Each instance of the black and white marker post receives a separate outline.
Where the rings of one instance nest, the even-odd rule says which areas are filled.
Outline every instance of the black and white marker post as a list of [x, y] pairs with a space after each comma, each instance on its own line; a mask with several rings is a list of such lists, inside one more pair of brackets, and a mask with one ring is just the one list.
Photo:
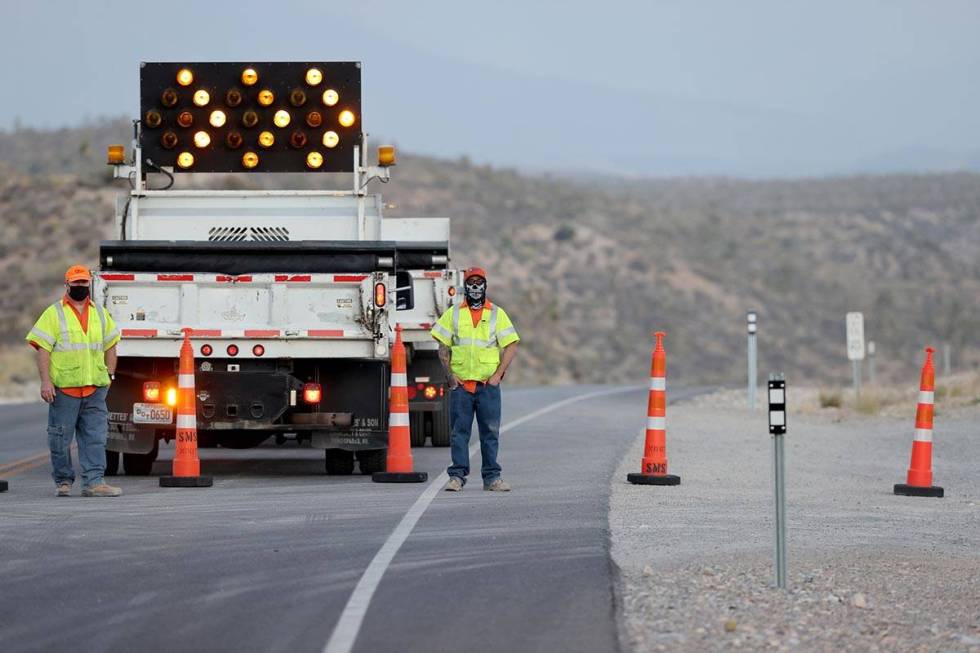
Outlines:
[[748, 359], [748, 374], [747, 397], [748, 406], [749, 410], [754, 410], [756, 405], [757, 387], [757, 345], [756, 341], [757, 327], [757, 314], [755, 310], [751, 310], [746, 313], [748, 341], [747, 345]]
[[785, 474], [783, 437], [786, 431], [786, 397], [785, 380], [783, 374], [770, 374], [768, 385], [769, 419], [769, 431], [773, 438], [774, 484], [774, 497], [776, 536], [775, 549], [775, 579], [778, 588], [785, 589], [787, 572], [786, 548], [785, 501]]

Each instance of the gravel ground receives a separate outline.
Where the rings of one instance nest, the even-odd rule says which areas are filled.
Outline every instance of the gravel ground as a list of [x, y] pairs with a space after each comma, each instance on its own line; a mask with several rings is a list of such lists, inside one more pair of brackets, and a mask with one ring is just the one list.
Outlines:
[[894, 496], [891, 486], [904, 480], [912, 438], [912, 419], [866, 418], [836, 422], [790, 414], [786, 443], [789, 588], [784, 592], [772, 587], [773, 524], [771, 443], [764, 411], [751, 413], [720, 396], [717, 402], [702, 397], [696, 402], [668, 409], [668, 451], [670, 472], [683, 478], [679, 487], [632, 486], [624, 481], [628, 472], [639, 471], [644, 436], [639, 437], [612, 480], [610, 511], [611, 551], [621, 573], [618, 589], [624, 649], [643, 651], [797, 650], [802, 651], [950, 651], [980, 653], [980, 512], [978, 411], [935, 422], [934, 482], [947, 490], [945, 499]]

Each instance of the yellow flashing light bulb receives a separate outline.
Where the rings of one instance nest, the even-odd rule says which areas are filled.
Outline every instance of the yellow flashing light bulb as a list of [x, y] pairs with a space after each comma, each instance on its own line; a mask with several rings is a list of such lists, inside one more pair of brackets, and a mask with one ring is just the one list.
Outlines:
[[260, 105], [265, 106], [271, 105], [274, 101], [274, 96], [273, 92], [267, 89], [262, 89], [259, 93], [257, 98]]
[[223, 111], [219, 110], [215, 110], [210, 114], [209, 123], [214, 127], [219, 128], [225, 125], [226, 121], [226, 115]]
[[269, 131], [262, 131], [258, 137], [258, 141], [261, 146], [267, 148], [272, 146], [275, 141], [275, 137], [273, 133]]
[[193, 97], [193, 101], [195, 105], [202, 107], [207, 105], [210, 101], [210, 97], [209, 93], [205, 90], [202, 89], [195, 92]]
[[336, 90], [331, 89], [327, 89], [322, 95], [322, 99], [323, 103], [327, 106], [332, 106], [336, 105], [339, 100], [339, 95]]
[[166, 404], [172, 407], [176, 405], [178, 396], [177, 389], [171, 387], [166, 390]]
[[290, 115], [287, 111], [283, 110], [279, 110], [275, 112], [273, 120], [274, 124], [278, 127], [283, 128], [289, 125], [291, 119]]
[[211, 140], [210, 136], [207, 132], [203, 131], [199, 131], [194, 134], [194, 142], [197, 148], [204, 148], [210, 145]]
[[193, 83], [194, 77], [192, 72], [189, 69], [183, 68], [177, 72], [176, 79], [177, 83], [182, 86], [188, 86]]
[[178, 155], [177, 162], [178, 166], [183, 169], [187, 169], [193, 166], [194, 162], [194, 156], [189, 152], [182, 152]]
[[333, 131], [328, 131], [324, 133], [322, 141], [324, 146], [328, 148], [334, 148], [339, 142], [339, 137], [337, 133]]
[[244, 167], [248, 169], [252, 169], [256, 167], [259, 163], [259, 159], [258, 155], [254, 152], [249, 151], [244, 154], [242, 158], [242, 163]]
[[322, 73], [319, 69], [315, 68], [311, 68], [307, 70], [305, 78], [307, 84], [311, 86], [315, 86], [319, 84], [323, 79]]
[[344, 127], [349, 127], [353, 125], [356, 119], [354, 113], [348, 110], [344, 110], [339, 114], [338, 119], [339, 123]]
[[313, 151], [307, 154], [307, 166], [313, 169], [317, 169], [321, 167], [323, 163], [323, 159], [322, 155], [318, 152]]
[[258, 79], [258, 75], [256, 70], [252, 68], [246, 68], [241, 75], [241, 82], [247, 86], [251, 86], [257, 83]]

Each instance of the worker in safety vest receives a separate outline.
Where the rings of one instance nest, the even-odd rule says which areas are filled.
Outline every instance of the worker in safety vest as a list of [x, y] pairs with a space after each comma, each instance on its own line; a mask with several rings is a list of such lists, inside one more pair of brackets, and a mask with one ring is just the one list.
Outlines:
[[106, 463], [105, 450], [108, 426], [106, 395], [116, 368], [116, 345], [120, 339], [120, 334], [107, 310], [90, 299], [91, 275], [85, 266], [75, 265], [67, 270], [65, 277], [66, 294], [44, 311], [26, 337], [27, 342], [36, 349], [36, 360], [41, 382], [40, 393], [43, 400], [50, 404], [47, 431], [57, 497], [69, 496], [75, 477], [69, 448], [73, 437], [77, 440], [79, 461], [82, 469], [82, 492], [83, 496], [108, 497], [121, 495], [122, 489], [106, 484], [103, 479]]
[[474, 415], [479, 429], [481, 447], [483, 484], [486, 491], [509, 491], [511, 487], [500, 478], [501, 468], [497, 461], [501, 406], [500, 384], [517, 351], [518, 333], [503, 309], [486, 299], [487, 275], [483, 268], [471, 267], [464, 271], [465, 303], [458, 303], [443, 314], [431, 331], [431, 335], [440, 342], [439, 356], [447, 372], [451, 389], [451, 445], [452, 465], [447, 469], [450, 480], [445, 489], [449, 491], [461, 491], [469, 473], [469, 445]]

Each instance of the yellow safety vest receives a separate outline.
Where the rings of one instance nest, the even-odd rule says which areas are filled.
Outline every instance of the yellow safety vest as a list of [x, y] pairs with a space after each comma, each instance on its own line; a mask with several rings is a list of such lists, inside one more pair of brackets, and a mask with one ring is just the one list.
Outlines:
[[120, 340], [120, 334], [109, 312], [90, 301], [88, 309], [98, 315], [98, 328], [90, 318], [87, 332], [83, 331], [79, 320], [72, 310], [65, 307], [61, 299], [46, 309], [27, 335], [25, 339], [51, 353], [49, 372], [52, 384], [57, 387], [107, 386], [110, 381], [103, 354]]
[[433, 338], [452, 349], [451, 368], [453, 373], [462, 380], [486, 381], [498, 368], [500, 361], [500, 350], [520, 339], [509, 317], [503, 309], [495, 305], [484, 305], [480, 322], [474, 328], [469, 309], [461, 302], [456, 304], [441, 316], [430, 332]]

